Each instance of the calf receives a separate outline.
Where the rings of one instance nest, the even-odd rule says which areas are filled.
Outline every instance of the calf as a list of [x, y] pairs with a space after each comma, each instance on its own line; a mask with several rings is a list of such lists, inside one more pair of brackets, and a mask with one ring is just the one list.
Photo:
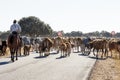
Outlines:
[[31, 45], [24, 45], [23, 50], [24, 48], [24, 53], [25, 57], [27, 55], [29, 55], [30, 51]]

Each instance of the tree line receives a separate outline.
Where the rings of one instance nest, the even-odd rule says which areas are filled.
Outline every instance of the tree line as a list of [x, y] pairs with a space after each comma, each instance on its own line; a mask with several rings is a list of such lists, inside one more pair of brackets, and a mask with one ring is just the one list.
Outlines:
[[[38, 18], [34, 16], [28, 16], [30, 17], [25, 17], [21, 18], [18, 22], [20, 25], [22, 29], [21, 36], [29, 36], [33, 37], [40, 36], [49, 36], [54, 37], [58, 35], [58, 32], [53, 30], [52, 27], [48, 24], [42, 21]], [[87, 36], [102, 37], [113, 37], [113, 35], [110, 34], [112, 33], [102, 30], [104, 31], [99, 32], [99, 31], [90, 32], [88, 33], [84, 33], [81, 31], [72, 31], [68, 33], [64, 33], [64, 31], [58, 31], [61, 32], [62, 36], [74, 37], [83, 36]], [[0, 38], [3, 39], [7, 39], [10, 33], [10, 31], [1, 32], [0, 30]], [[120, 33], [116, 33], [114, 36], [115, 37], [120, 37]]]

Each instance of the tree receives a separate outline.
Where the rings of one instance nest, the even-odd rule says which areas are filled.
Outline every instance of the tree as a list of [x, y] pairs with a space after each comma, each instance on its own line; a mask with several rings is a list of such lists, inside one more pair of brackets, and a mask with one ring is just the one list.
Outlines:
[[48, 24], [46, 24], [38, 18], [34, 16], [30, 16], [28, 17], [24, 17], [17, 22], [20, 24], [20, 25], [22, 29], [22, 30], [21, 34], [24, 35], [28, 35], [33, 36], [37, 35], [35, 36], [44, 35], [51, 35], [53, 30], [52, 29]]
[[0, 39], [4, 40], [8, 40], [7, 39], [10, 33], [10, 31], [6, 31], [8, 32], [2, 32], [0, 36]]
[[111, 34], [109, 32], [105, 31], [101, 31], [101, 35], [105, 37], [111, 37]]

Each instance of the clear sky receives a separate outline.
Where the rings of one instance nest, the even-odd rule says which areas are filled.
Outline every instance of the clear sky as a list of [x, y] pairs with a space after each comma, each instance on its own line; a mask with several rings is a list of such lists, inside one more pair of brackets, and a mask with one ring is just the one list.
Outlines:
[[23, 17], [34, 16], [38, 17], [41, 21], [43, 21], [51, 26], [52, 29], [56, 31], [62, 30], [65, 32], [78, 31], [82, 31], [83, 33], [96, 31], [100, 31], [104, 30], [109, 32], [113, 31], [118, 32], [120, 32], [120, 0], [0, 0], [0, 31], [5, 31], [9, 30], [10, 26], [15, 18], [18, 20], [22, 18]]

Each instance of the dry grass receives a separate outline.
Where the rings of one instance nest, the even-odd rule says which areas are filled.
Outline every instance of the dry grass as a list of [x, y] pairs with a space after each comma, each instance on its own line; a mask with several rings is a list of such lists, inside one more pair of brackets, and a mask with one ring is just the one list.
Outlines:
[[93, 69], [89, 78], [89, 80], [120, 80], [120, 59], [115, 59], [115, 55], [114, 54], [114, 58], [108, 58], [104, 60], [100, 60], [98, 59]]

